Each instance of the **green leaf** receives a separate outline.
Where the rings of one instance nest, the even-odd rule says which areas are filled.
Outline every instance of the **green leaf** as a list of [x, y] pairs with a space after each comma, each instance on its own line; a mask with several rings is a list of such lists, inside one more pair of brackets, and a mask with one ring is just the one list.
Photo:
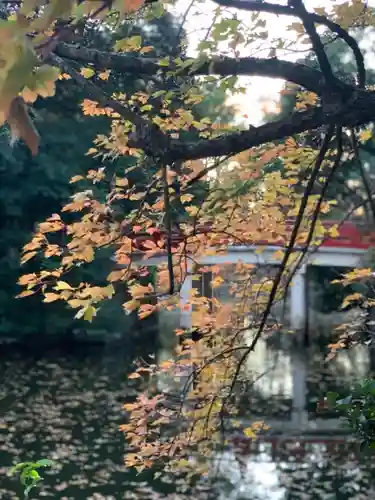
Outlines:
[[17, 472], [21, 471], [24, 468], [33, 464], [32, 462], [21, 462], [12, 467], [8, 472], [8, 476], [12, 476]]

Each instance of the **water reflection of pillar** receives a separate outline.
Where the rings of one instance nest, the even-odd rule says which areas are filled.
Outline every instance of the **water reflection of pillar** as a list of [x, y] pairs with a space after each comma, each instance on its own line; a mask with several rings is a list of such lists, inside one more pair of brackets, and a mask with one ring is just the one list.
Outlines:
[[188, 329], [192, 328], [192, 307], [190, 303], [191, 299], [191, 295], [193, 286], [192, 279], [192, 264], [188, 261], [187, 266], [186, 276], [180, 290], [180, 302], [181, 312], [180, 321], [180, 325], [182, 329]]
[[273, 462], [276, 462], [278, 457], [279, 447], [279, 440], [277, 439], [272, 439], [271, 442], [271, 457]]
[[293, 400], [292, 420], [297, 426], [301, 426], [307, 422], [306, 401], [306, 365], [302, 351], [303, 347], [304, 329], [306, 325], [307, 311], [308, 304], [306, 298], [306, 266], [302, 266], [295, 275], [292, 283], [291, 290], [290, 323], [292, 328], [295, 332], [297, 343], [299, 349], [293, 350], [292, 357]]

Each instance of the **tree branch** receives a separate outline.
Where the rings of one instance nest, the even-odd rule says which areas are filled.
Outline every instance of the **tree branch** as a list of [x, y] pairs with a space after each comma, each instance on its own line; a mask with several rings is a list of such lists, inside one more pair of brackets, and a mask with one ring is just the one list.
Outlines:
[[[89, 64], [100, 70], [110, 69], [124, 73], [129, 73], [133, 75], [153, 75], [173, 71], [178, 72], [179, 76], [186, 75], [192, 76], [211, 75], [218, 75], [225, 76], [236, 75], [259, 76], [283, 79], [301, 86], [319, 95], [323, 94], [326, 89], [323, 73], [302, 64], [294, 63], [274, 58], [270, 59], [249, 57], [236, 59], [225, 57], [220, 57], [201, 62], [197, 61], [193, 64], [184, 68], [180, 68], [172, 63], [168, 66], [160, 66], [158, 60], [140, 56], [107, 52], [60, 43], [55, 50], [55, 54], [65, 59], [73, 60], [82, 64]], [[350, 86], [336, 79], [335, 83], [344, 92], [353, 90]]]
[[[366, 73], [363, 55], [356, 40], [343, 28], [338, 24], [324, 16], [313, 13], [309, 13], [310, 20], [314, 23], [326, 26], [331, 32], [336, 34], [349, 46], [352, 51], [356, 61], [358, 76], [358, 87], [364, 87], [366, 83]], [[294, 9], [289, 6], [275, 4], [263, 1], [259, 2], [254, 2], [254, 0], [213, 0], [216, 4], [227, 7], [232, 7], [237, 9], [258, 12], [264, 12], [279, 15], [283, 15], [297, 17]]]
[[[169, 161], [186, 160], [231, 155], [262, 144], [334, 123], [339, 116], [343, 126], [354, 127], [366, 124], [372, 121], [375, 114], [375, 92], [364, 90], [356, 90], [352, 87], [340, 82], [341, 90], [346, 97], [351, 96], [346, 102], [345, 107], [329, 112], [320, 107], [311, 108], [303, 112], [296, 112], [281, 120], [268, 123], [250, 130], [238, 132], [190, 143], [178, 140], [171, 140], [164, 150], [168, 150], [167, 156]], [[255, 74], [264, 76], [283, 77], [305, 86], [320, 94], [326, 92], [327, 88], [322, 80], [322, 73], [304, 66], [274, 59], [244, 58], [242, 67], [247, 67], [247, 74]], [[59, 48], [65, 54], [69, 54], [71, 58], [83, 62], [97, 64], [99, 68], [110, 67], [135, 74], [146, 73], [155, 73], [160, 70], [155, 61], [145, 58], [106, 53], [94, 50], [76, 48], [62, 44]], [[207, 74], [209, 66], [213, 71], [227, 71], [227, 74], [239, 74], [238, 68], [242, 63], [231, 59], [222, 59], [214, 62], [205, 62], [196, 70], [197, 74]], [[128, 119], [134, 120], [122, 105], [113, 100], [107, 100], [103, 105], [108, 105]], [[103, 95], [96, 86], [85, 80], [82, 84], [90, 85], [90, 93], [103, 104]], [[156, 156], [156, 152], [160, 151], [160, 147], [155, 149], [155, 139], [145, 148], [151, 156]], [[133, 143], [131, 147], [144, 147]], [[60, 57], [59, 64], [66, 64]], [[147, 138], [141, 142], [148, 142]]]
[[224, 135], [208, 140], [203, 140], [193, 143], [188, 143], [176, 140], [170, 142], [169, 156], [171, 160], [183, 160], [222, 156], [238, 153], [244, 150], [306, 131], [311, 131], [322, 126], [336, 123], [338, 118], [343, 127], [353, 127], [373, 121], [375, 114], [375, 92], [357, 90], [347, 104], [333, 112], [326, 112], [320, 107], [314, 107], [302, 112], [295, 112], [283, 119], [265, 124], [258, 127], [254, 127], [249, 130]]
[[50, 59], [54, 64], [61, 68], [73, 78], [80, 86], [85, 88], [90, 96], [97, 101], [100, 105], [110, 107], [123, 118], [134, 124], [135, 128], [135, 132], [129, 135], [129, 143], [132, 142], [132, 147], [144, 149], [145, 152], [151, 156], [155, 157], [163, 155], [164, 151], [168, 149], [169, 139], [157, 126], [149, 122], [139, 115], [116, 100], [108, 96], [94, 84], [85, 78], [73, 68], [63, 59], [53, 54]]
[[303, 0], [290, 0], [290, 3], [297, 15], [301, 20], [308, 35], [311, 41], [313, 50], [318, 60], [319, 65], [327, 83], [333, 88], [335, 84], [335, 80], [330, 63], [319, 35], [316, 30], [314, 21], [309, 14], [305, 7]]

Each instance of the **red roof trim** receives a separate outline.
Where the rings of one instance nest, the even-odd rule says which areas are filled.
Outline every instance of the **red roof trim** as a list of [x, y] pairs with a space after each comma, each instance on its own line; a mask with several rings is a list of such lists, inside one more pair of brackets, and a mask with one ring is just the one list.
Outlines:
[[[366, 250], [375, 245], [375, 231], [370, 231], [366, 228], [358, 224], [351, 222], [327, 221], [322, 224], [327, 228], [337, 225], [339, 234], [338, 238], [328, 238], [320, 245], [325, 248], [348, 249], [357, 249]], [[127, 235], [134, 241], [134, 249], [140, 251], [147, 251], [143, 244], [147, 241], [150, 240], [160, 247], [161, 253], [165, 248], [165, 232], [156, 230], [152, 234], [144, 233], [134, 233]], [[285, 242], [280, 239], [272, 241], [261, 240], [257, 242], [249, 243], [249, 246], [255, 245], [268, 246], [266, 245], [285, 247]], [[176, 246], [183, 241], [183, 236], [175, 232], [172, 236], [173, 244]], [[197, 234], [209, 233], [211, 228], [201, 226], [197, 228]], [[227, 239], [227, 235], [223, 235], [223, 240]], [[290, 230], [293, 226], [292, 220], [290, 224]], [[220, 241], [224, 245], [226, 241]]]

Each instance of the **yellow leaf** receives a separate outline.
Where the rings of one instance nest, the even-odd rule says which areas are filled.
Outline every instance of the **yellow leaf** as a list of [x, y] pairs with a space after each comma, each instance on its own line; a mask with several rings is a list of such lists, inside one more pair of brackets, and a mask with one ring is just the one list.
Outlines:
[[129, 291], [131, 295], [134, 299], [138, 299], [142, 298], [146, 295], [153, 291], [151, 285], [147, 286], [139, 285], [135, 285], [129, 286]]
[[80, 72], [81, 75], [85, 77], [84, 78], [88, 79], [92, 77], [95, 73], [95, 71], [93, 69], [89, 68], [82, 68]]
[[31, 90], [27, 87], [25, 87], [22, 92], [21, 94], [26, 103], [34, 103], [38, 97], [38, 92], [34, 91], [36, 90]]
[[289, 30], [292, 30], [298, 33], [299, 34], [303, 34], [304, 32], [304, 27], [302, 23], [298, 22], [293, 22], [295, 23], [291, 23], [288, 27]]
[[42, 301], [48, 303], [53, 302], [60, 299], [60, 295], [59, 294], [51, 293], [46, 293], [44, 296], [44, 300]]
[[93, 306], [90, 306], [86, 307], [83, 317], [83, 319], [87, 321], [92, 322], [93, 317], [96, 316], [96, 310]]
[[373, 134], [372, 130], [368, 129], [367, 129], [363, 131], [362, 131], [359, 136], [361, 142], [366, 142], [372, 138]]
[[336, 238], [339, 237], [340, 234], [338, 230], [338, 226], [336, 225], [331, 228], [330, 227], [329, 233], [332, 238]]
[[363, 295], [360, 293], [354, 293], [349, 295], [343, 300], [343, 302], [340, 308], [344, 308], [351, 304], [354, 300], [355, 301], [363, 299]]
[[15, 297], [17, 298], [21, 298], [35, 294], [36, 291], [30, 290], [26, 290], [22, 292]]
[[54, 289], [58, 291], [63, 290], [73, 290], [71, 286], [67, 283], [63, 281], [58, 281]]
[[223, 304], [220, 308], [219, 311], [216, 316], [216, 327], [219, 328], [223, 328], [230, 321], [231, 315], [231, 306], [227, 304]]
[[71, 79], [71, 76], [70, 75], [66, 73], [63, 73], [59, 75], [58, 79], [61, 80], [67, 80]]
[[129, 199], [131, 201], [135, 201], [139, 200], [143, 198], [145, 194], [144, 192], [138, 192], [140, 193], [135, 193], [130, 196]]
[[317, 7], [313, 9], [315, 13], [321, 16], [327, 16], [327, 14], [324, 8], [325, 7]]
[[130, 379], [136, 379], [141, 377], [141, 375], [139, 373], [135, 372], [131, 374], [127, 377]]
[[80, 307], [85, 306], [89, 303], [87, 300], [71, 299], [73, 300], [68, 300], [68, 304], [73, 308], [77, 308]]
[[256, 435], [252, 427], [248, 427], [243, 430], [244, 435], [252, 439], [255, 439], [256, 437]]

